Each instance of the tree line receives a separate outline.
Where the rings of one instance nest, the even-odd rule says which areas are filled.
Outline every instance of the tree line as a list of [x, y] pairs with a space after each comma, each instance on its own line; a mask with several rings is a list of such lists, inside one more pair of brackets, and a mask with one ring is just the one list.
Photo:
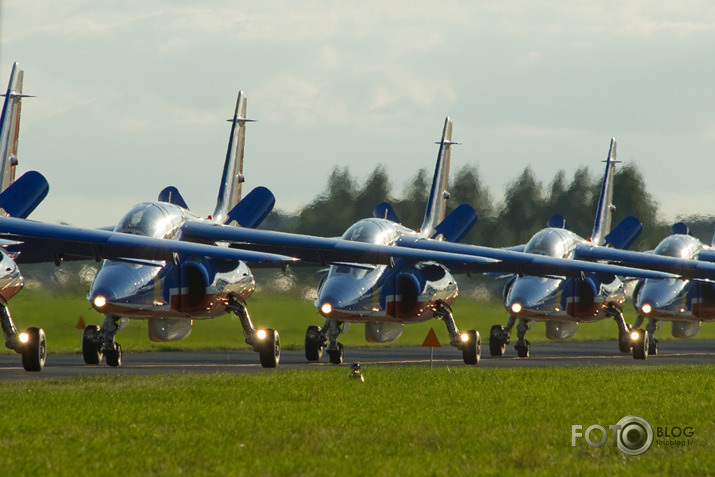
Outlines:
[[[478, 213], [478, 221], [463, 243], [500, 247], [525, 244], [533, 234], [546, 226], [546, 221], [556, 213], [565, 217], [568, 228], [587, 239], [591, 233], [602, 181], [600, 174], [592, 178], [587, 167], [580, 167], [570, 179], [562, 169], [547, 186], [538, 181], [531, 167], [527, 167], [507, 185], [503, 201], [497, 202], [481, 179], [476, 166], [466, 165], [450, 178], [448, 213], [462, 203], [470, 204]], [[431, 185], [431, 173], [422, 168], [409, 180], [397, 196], [384, 166], [378, 165], [364, 181], [358, 181], [350, 172], [348, 167], [334, 167], [328, 177], [325, 189], [310, 202], [296, 213], [291, 214], [278, 210], [273, 211], [261, 228], [321, 236], [339, 236], [357, 220], [371, 216], [376, 204], [386, 201], [392, 205], [403, 225], [415, 229], [421, 225]], [[615, 177], [613, 227], [628, 215], [636, 216], [643, 225], [643, 230], [632, 250], [652, 250], [670, 231], [671, 224], [658, 217], [658, 204], [648, 191], [642, 175], [635, 165], [627, 164], [617, 170]], [[709, 244], [712, 238], [715, 221], [712, 217], [690, 217], [686, 221], [694, 235]]]

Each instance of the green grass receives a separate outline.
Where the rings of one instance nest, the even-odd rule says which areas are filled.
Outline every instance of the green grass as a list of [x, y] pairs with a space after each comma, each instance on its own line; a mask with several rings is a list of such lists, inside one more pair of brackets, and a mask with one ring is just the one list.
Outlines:
[[[715, 468], [715, 421], [711, 420], [715, 365], [695, 366], [548, 369], [410, 368], [364, 367], [365, 384], [347, 378], [347, 366], [322, 368], [298, 372], [282, 370], [245, 375], [172, 375], [7, 382], [0, 388], [0, 400], [8, 412], [0, 422], [0, 465], [3, 475], [120, 475], [124, 476], [175, 475], [269, 475], [377, 475], [488, 475], [707, 475]], [[695, 433], [689, 446], [673, 447], [654, 444], [644, 455], [630, 458], [609, 444], [595, 449], [581, 439], [571, 447], [571, 425], [600, 425], [606, 428], [630, 413], [645, 417], [654, 426], [693, 426]]]
[[[79, 352], [81, 331], [75, 328], [81, 317], [87, 324], [102, 324], [103, 316], [92, 309], [84, 297], [66, 294], [48, 294], [38, 290], [25, 289], [11, 300], [10, 309], [18, 328], [23, 329], [32, 326], [40, 326], [47, 332], [48, 352]], [[313, 324], [322, 325], [324, 320], [317, 312], [311, 300], [302, 298], [294, 294], [260, 290], [248, 300], [249, 313], [256, 326], [277, 328], [280, 334], [282, 347], [286, 349], [302, 349], [306, 328]], [[230, 314], [211, 320], [195, 321], [193, 333], [185, 340], [174, 343], [153, 343], [147, 337], [146, 322], [131, 320], [126, 328], [119, 332], [117, 339], [126, 351], [185, 349], [233, 349], [246, 347], [238, 319]], [[481, 333], [483, 341], [487, 340], [489, 330], [493, 324], [505, 324], [507, 315], [501, 303], [494, 300], [480, 301], [460, 296], [452, 307], [459, 329], [476, 329]], [[443, 323], [437, 320], [429, 320], [425, 323], [404, 326], [403, 336], [393, 343], [374, 345], [379, 346], [400, 346], [421, 345], [431, 326], [442, 343], [446, 345], [449, 341], [448, 334]], [[594, 323], [581, 325], [573, 340], [615, 340], [617, 335], [616, 323], [608, 319]], [[339, 339], [347, 346], [366, 346], [362, 325], [356, 323]], [[546, 342], [543, 323], [537, 323], [527, 336], [531, 342]], [[715, 326], [705, 323], [697, 338], [715, 338]], [[666, 323], [657, 335], [659, 340], [671, 339], [670, 325]], [[627, 322], [633, 322], [635, 314], [628, 304], [625, 308]], [[7, 350], [1, 352], [13, 353]]]

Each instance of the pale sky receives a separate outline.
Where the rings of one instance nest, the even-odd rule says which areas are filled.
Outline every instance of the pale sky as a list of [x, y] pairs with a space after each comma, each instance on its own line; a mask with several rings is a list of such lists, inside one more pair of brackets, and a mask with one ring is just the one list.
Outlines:
[[399, 197], [407, 180], [421, 168], [433, 169], [444, 116], [454, 119], [454, 140], [464, 143], [452, 152], [453, 172], [468, 164], [476, 165], [485, 184], [497, 199], [528, 164], [546, 186], [560, 168], [570, 177], [580, 165], [599, 175], [612, 137], [618, 138], [618, 159], [638, 165], [666, 220], [681, 214], [715, 214], [715, 193], [711, 179], [715, 174], [715, 3], [706, 0], [578, 1], [301, 1], [215, 1], [199, 7], [188, 1], [0, 0], [0, 83], [5, 90], [13, 60], [25, 70], [25, 92], [38, 97], [23, 102], [19, 155], [21, 171], [40, 170], [50, 181], [50, 194], [30, 218], [93, 227], [113, 224], [135, 203], [154, 199], [164, 186], [176, 185], [193, 211], [203, 215], [213, 212], [230, 126], [225, 120], [231, 117], [239, 88], [248, 96], [248, 116], [259, 121], [249, 125], [246, 146], [246, 187], [268, 186], [277, 197], [277, 208], [293, 211], [322, 191], [333, 166], [346, 166], [361, 181], [378, 165], [385, 165]]

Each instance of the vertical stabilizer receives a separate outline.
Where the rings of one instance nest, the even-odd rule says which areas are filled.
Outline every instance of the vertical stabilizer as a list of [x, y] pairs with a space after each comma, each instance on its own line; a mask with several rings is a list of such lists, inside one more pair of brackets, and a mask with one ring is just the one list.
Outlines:
[[6, 93], [0, 121], [0, 192], [4, 191], [14, 181], [15, 167], [17, 163], [17, 154], [19, 131], [21, 99], [27, 95], [22, 95], [23, 71], [19, 67], [17, 61], [13, 66]]
[[448, 186], [448, 180], [450, 164], [450, 149], [452, 144], [458, 144], [451, 141], [452, 133], [452, 122], [448, 116], [445, 120], [441, 141], [439, 143], [439, 151], [432, 185], [423, 223], [420, 229], [421, 234], [427, 237], [431, 237], [437, 225], [444, 220], [446, 213], [446, 202], [449, 197]]
[[612, 138], [608, 155], [605, 172], [598, 204], [597, 212], [591, 237], [591, 242], [596, 245], [604, 245], [606, 235], [610, 232], [612, 217], [615, 207], [612, 203], [613, 199], [615, 168], [616, 168], [616, 148], [617, 144], [615, 138]]
[[245, 134], [245, 124], [253, 121], [246, 118], [246, 98], [243, 91], [239, 92], [233, 119], [229, 120], [232, 124], [229, 142], [215, 211], [213, 215], [214, 220], [219, 223], [225, 223], [229, 212], [237, 205], [241, 198], [241, 185], [244, 180], [243, 169]]

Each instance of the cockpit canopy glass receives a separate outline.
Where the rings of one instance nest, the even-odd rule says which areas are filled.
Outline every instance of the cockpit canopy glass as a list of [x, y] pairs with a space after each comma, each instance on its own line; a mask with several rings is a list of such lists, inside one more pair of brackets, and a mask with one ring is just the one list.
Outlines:
[[380, 222], [368, 219], [364, 219], [356, 223], [346, 230], [341, 239], [361, 242], [379, 244], [389, 244], [395, 241], [399, 233], [395, 227], [390, 227]]
[[688, 259], [694, 258], [698, 252], [700, 248], [698, 241], [694, 238], [686, 235], [672, 235], [662, 240], [656, 248], [654, 252], [659, 255]]
[[549, 228], [541, 230], [532, 237], [524, 248], [524, 252], [560, 258], [567, 258], [571, 253], [575, 245], [575, 240], [569, 232], [565, 230]]
[[154, 203], [142, 203], [132, 208], [119, 222], [113, 231], [117, 232], [161, 238], [171, 238], [176, 232], [183, 221], [181, 214], [178, 210], [171, 210]]

